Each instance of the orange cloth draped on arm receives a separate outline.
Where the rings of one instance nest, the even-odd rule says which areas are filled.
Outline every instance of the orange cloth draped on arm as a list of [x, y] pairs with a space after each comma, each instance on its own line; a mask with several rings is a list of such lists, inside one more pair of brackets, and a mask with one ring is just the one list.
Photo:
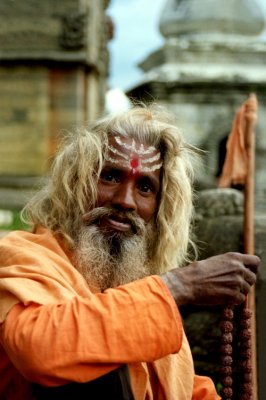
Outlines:
[[[14, 232], [1, 241], [0, 250], [0, 316], [2, 323], [0, 338], [3, 348], [0, 347], [0, 376], [4, 377], [0, 383], [0, 394], [13, 385], [12, 379], [18, 372], [23, 379], [49, 386], [61, 385], [72, 381], [79, 382], [89, 381], [101, 376], [123, 364], [128, 364], [136, 400], [147, 399], [195, 399], [219, 399], [212, 383], [208, 378], [195, 378], [190, 350], [182, 326], [182, 322], [176, 305], [166, 286], [158, 276], [153, 276], [113, 289], [109, 289], [102, 293], [92, 293], [84, 279], [72, 265], [71, 256], [60, 242], [46, 229], [40, 227], [36, 234], [25, 232]], [[153, 387], [147, 372], [148, 364], [157, 376], [157, 388]], [[14, 397], [7, 400], [19, 399], [13, 389]], [[153, 397], [154, 391], [160, 393], [160, 397]]]

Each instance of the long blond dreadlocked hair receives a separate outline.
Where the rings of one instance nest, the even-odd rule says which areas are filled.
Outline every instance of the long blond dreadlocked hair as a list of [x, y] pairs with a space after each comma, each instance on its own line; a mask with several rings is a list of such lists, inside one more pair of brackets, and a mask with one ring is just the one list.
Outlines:
[[161, 108], [155, 105], [148, 106], [137, 106], [125, 112], [100, 119], [97, 123], [87, 129], [83, 129], [65, 138], [64, 144], [55, 157], [48, 182], [30, 201], [22, 211], [23, 220], [33, 227], [40, 224], [61, 235], [67, 240], [70, 246], [73, 244], [73, 235], [78, 222], [84, 213], [95, 206], [97, 199], [97, 182], [102, 168], [109, 135], [119, 135], [133, 138], [138, 142], [157, 147], [161, 152], [163, 164], [161, 191], [156, 219], [156, 224], [158, 235], [158, 241], [154, 255], [154, 259], [160, 267], [159, 271], [164, 272], [174, 267], [183, 265], [188, 259], [188, 249], [190, 244], [194, 247], [191, 237], [191, 222], [193, 210], [192, 201], [192, 181], [193, 177], [192, 158], [198, 151], [185, 142], [171, 115]]

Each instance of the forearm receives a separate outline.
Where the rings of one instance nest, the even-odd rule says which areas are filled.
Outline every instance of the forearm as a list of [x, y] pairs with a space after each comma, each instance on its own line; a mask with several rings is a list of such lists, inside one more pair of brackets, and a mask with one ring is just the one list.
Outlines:
[[45, 385], [58, 385], [73, 381], [85, 382], [96, 378], [123, 364], [142, 361], [152, 361], [179, 350], [182, 339], [182, 324], [176, 307], [163, 283], [157, 278], [153, 277], [117, 288], [108, 290], [103, 294], [94, 295], [89, 301], [78, 298], [60, 305], [52, 304], [43, 306], [34, 304], [28, 306], [16, 305], [9, 314], [3, 327], [1, 338], [3, 345], [11, 360], [17, 368], [27, 379]]
[[161, 275], [161, 277], [174, 299], [177, 305], [180, 306], [189, 304], [193, 304], [193, 286], [189, 280], [187, 275], [180, 273], [180, 269], [176, 269]]

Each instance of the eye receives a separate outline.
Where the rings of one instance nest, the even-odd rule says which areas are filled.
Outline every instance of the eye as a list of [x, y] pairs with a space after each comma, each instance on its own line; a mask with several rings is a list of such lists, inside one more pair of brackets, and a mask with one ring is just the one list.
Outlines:
[[120, 176], [119, 171], [115, 170], [103, 170], [100, 175], [100, 179], [103, 181], [107, 182], [116, 183], [120, 181]]
[[138, 184], [138, 188], [141, 192], [146, 193], [154, 193], [155, 191], [153, 184], [151, 182], [143, 181], [144, 182], [139, 182]]

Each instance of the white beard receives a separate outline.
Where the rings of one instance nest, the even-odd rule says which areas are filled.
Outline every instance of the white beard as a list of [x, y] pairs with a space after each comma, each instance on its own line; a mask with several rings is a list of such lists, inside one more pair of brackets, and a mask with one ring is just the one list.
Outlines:
[[75, 259], [75, 265], [77, 270], [83, 275], [92, 291], [103, 291], [108, 288], [115, 287], [137, 280], [156, 273], [156, 268], [151, 261], [152, 250], [156, 239], [154, 224], [152, 221], [143, 230], [143, 234], [124, 235], [123, 233], [115, 233], [111, 236], [102, 232], [96, 224], [92, 224], [88, 226], [83, 225], [80, 229], [76, 240]]

